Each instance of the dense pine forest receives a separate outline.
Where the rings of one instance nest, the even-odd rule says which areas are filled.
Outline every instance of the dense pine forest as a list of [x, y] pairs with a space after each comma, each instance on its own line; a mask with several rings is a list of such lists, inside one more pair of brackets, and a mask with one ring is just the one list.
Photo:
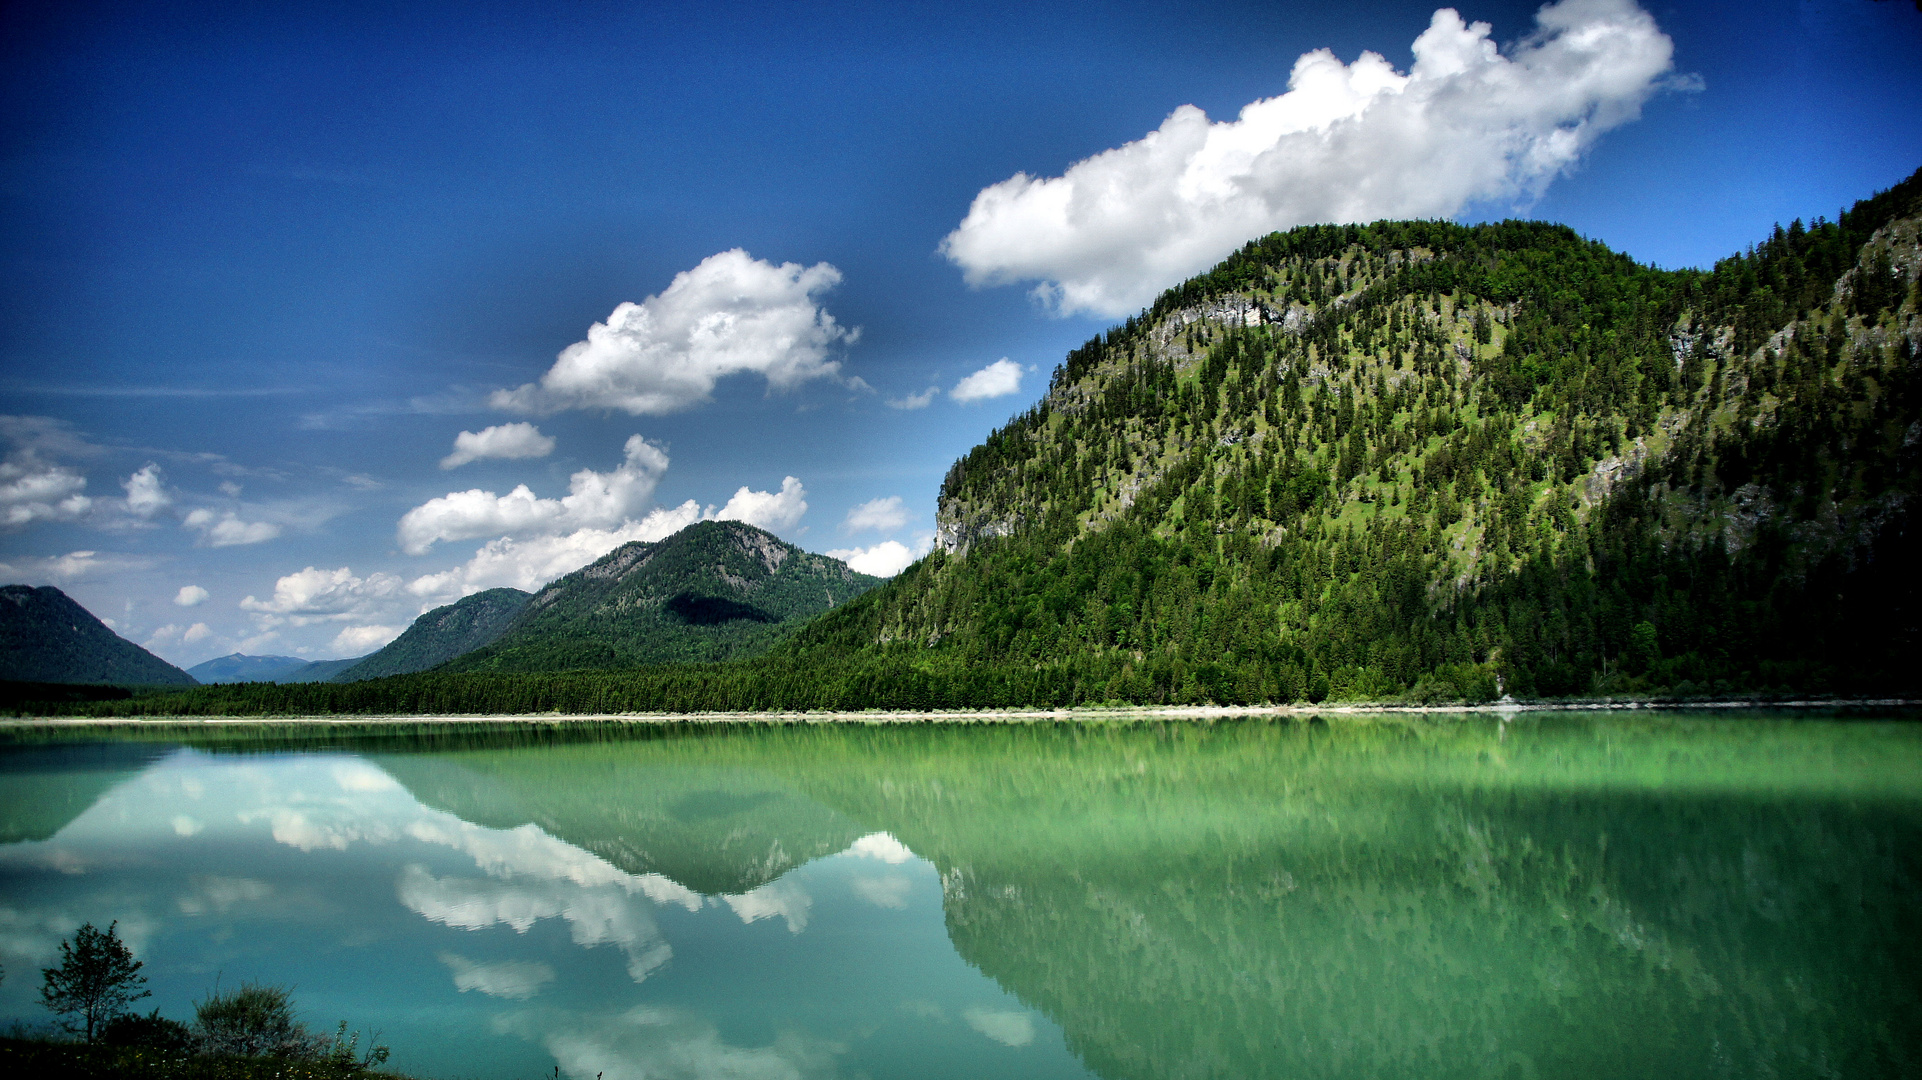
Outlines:
[[803, 708], [917, 708], [1375, 700], [1444, 701], [1585, 696], [1872, 695], [1915, 691], [1921, 615], [1912, 534], [1922, 463], [1916, 355], [1922, 339], [1922, 173], [1830, 220], [1798, 221], [1707, 271], [1656, 270], [1560, 226], [1518, 221], [1469, 227], [1434, 221], [1307, 227], [1263, 238], [1066, 357], [1044, 398], [955, 463], [941, 489], [938, 550], [887, 584], [825, 614], [758, 660], [607, 671], [413, 675], [343, 686], [209, 687], [175, 695], [66, 707], [103, 713], [596, 711]]

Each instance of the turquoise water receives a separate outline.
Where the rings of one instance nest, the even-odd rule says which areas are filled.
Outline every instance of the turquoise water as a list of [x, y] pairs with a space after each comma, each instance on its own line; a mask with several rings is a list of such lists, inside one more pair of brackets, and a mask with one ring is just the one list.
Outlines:
[[147, 966], [154, 1008], [182, 1020], [211, 989], [251, 980], [287, 984], [311, 1026], [380, 1029], [397, 1069], [431, 1077], [864, 1077], [1922, 1076], [1922, 726], [1899, 720], [1609, 714], [1010, 726], [505, 727], [157, 732], [4, 736], [0, 751], [0, 1019], [41, 1023], [37, 974], [78, 924], [115, 921]]

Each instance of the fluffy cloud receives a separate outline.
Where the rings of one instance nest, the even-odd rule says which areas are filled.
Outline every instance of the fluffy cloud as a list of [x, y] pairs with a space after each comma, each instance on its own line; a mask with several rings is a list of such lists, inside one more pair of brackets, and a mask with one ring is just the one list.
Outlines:
[[803, 484], [794, 476], [785, 476], [779, 492], [756, 492], [742, 485], [719, 512], [707, 515], [716, 520], [737, 520], [771, 532], [793, 527], [808, 510]]
[[80, 517], [91, 509], [92, 499], [80, 493], [86, 485], [86, 478], [74, 469], [42, 460], [32, 448], [15, 451], [0, 463], [0, 525], [17, 527], [43, 520], [70, 520]]
[[569, 923], [572, 940], [581, 946], [614, 945], [627, 954], [629, 976], [639, 983], [673, 956], [671, 947], [662, 937], [650, 903], [614, 886], [584, 888], [566, 881], [495, 880], [454, 876], [438, 877], [416, 864], [403, 870], [397, 889], [402, 904], [429, 920], [472, 932], [503, 925], [523, 934], [541, 920], [558, 917]]
[[23, 557], [0, 563], [0, 576], [11, 582], [30, 584], [68, 582], [87, 577], [150, 568], [155, 561], [149, 558], [105, 555], [88, 549], [52, 557]]
[[701, 506], [691, 500], [673, 508], [657, 508], [638, 521], [629, 521], [614, 529], [583, 529], [561, 535], [518, 539], [504, 536], [481, 547], [467, 563], [443, 572], [424, 575], [407, 584], [408, 591], [432, 604], [447, 603], [489, 588], [510, 587], [532, 592], [563, 575], [594, 561], [627, 542], [660, 540], [702, 519]]
[[618, 526], [647, 503], [670, 461], [662, 449], [635, 434], [626, 441], [624, 463], [609, 473], [583, 469], [570, 477], [570, 494], [558, 500], [537, 498], [525, 484], [502, 496], [479, 489], [450, 493], [410, 510], [398, 523], [398, 541], [408, 554], [422, 554], [438, 541], [533, 533], [556, 534], [584, 529], [607, 530]]
[[534, 424], [522, 422], [485, 427], [479, 432], [462, 431], [455, 437], [454, 452], [441, 460], [440, 469], [449, 470], [479, 459], [523, 459], [544, 457], [553, 451], [556, 440], [542, 434]]
[[979, 1007], [971, 1007], [963, 1011], [963, 1016], [970, 1027], [990, 1039], [1011, 1047], [1023, 1047], [1033, 1042], [1036, 1034], [1032, 1018], [1029, 1013], [1010, 1009], [991, 1009]]
[[254, 544], [277, 538], [281, 533], [281, 525], [266, 521], [244, 521], [232, 510], [217, 513], [211, 509], [203, 507], [189, 512], [183, 520], [183, 527], [202, 533], [202, 543], [213, 548]]
[[184, 607], [193, 607], [199, 605], [209, 598], [209, 593], [205, 588], [195, 585], [188, 585], [180, 588], [173, 601], [176, 605]]
[[489, 588], [510, 587], [532, 591], [632, 541], [658, 541], [702, 520], [739, 520], [767, 529], [789, 528], [806, 512], [805, 489], [796, 478], [786, 476], [780, 492], [756, 492], [744, 486], [720, 509], [688, 500], [674, 507], [655, 508], [639, 519], [630, 519], [610, 529], [587, 528], [550, 536], [497, 538], [480, 548], [466, 564], [438, 573], [424, 575], [407, 584], [408, 592], [432, 604], [447, 603]]
[[345, 627], [336, 636], [330, 645], [331, 651], [344, 656], [358, 656], [377, 650], [397, 637], [404, 630], [405, 626], [371, 625]]
[[839, 364], [827, 358], [833, 346], [854, 341], [859, 332], [842, 328], [815, 298], [841, 281], [840, 271], [830, 265], [770, 264], [735, 248], [709, 257], [693, 269], [678, 274], [666, 290], [637, 304], [623, 302], [607, 320], [590, 328], [587, 339], [566, 348], [539, 382], [495, 392], [490, 401], [497, 408], [542, 415], [570, 408], [619, 409], [635, 415], [659, 415], [680, 411], [707, 401], [718, 378], [748, 372], [761, 374], [773, 389], [788, 390], [810, 380], [837, 376]]
[[720, 508], [691, 500], [639, 514], [670, 464], [665, 451], [636, 435], [626, 442], [626, 461], [613, 472], [578, 471], [571, 480], [572, 494], [560, 499], [539, 499], [524, 484], [505, 496], [479, 490], [451, 493], [411, 510], [399, 521], [399, 542], [410, 553], [422, 553], [439, 541], [495, 535], [464, 565], [419, 577], [408, 584], [407, 591], [430, 605], [449, 602], [485, 589], [504, 586], [533, 591], [629, 542], [662, 540], [699, 520], [740, 520], [769, 530], [793, 527], [806, 512], [805, 489], [797, 477], [787, 476], [778, 492], [756, 491], [743, 486]]
[[825, 552], [830, 557], [843, 561], [857, 572], [880, 577], [892, 577], [911, 564], [922, 554], [926, 553], [925, 546], [918, 552], [897, 541], [888, 540], [866, 548], [837, 549]]
[[907, 395], [900, 398], [891, 398], [886, 400], [886, 404], [892, 408], [903, 410], [915, 410], [927, 407], [940, 392], [938, 387], [931, 386], [919, 393]]
[[791, 1031], [783, 1032], [766, 1046], [737, 1045], [724, 1040], [713, 1023], [697, 1012], [642, 1005], [613, 1016], [597, 1016], [577, 1011], [522, 1011], [503, 1014], [495, 1023], [498, 1028], [538, 1042], [551, 1054], [564, 1075], [619, 1080], [696, 1080], [701, 1077], [730, 1080], [812, 1080], [843, 1075], [837, 1059], [849, 1049], [846, 1044], [829, 1042]]
[[81, 493], [87, 482], [83, 473], [57, 462], [57, 458], [96, 455], [102, 451], [73, 432], [65, 422], [50, 417], [0, 415], [0, 439], [9, 444], [9, 451], [0, 462], [0, 528], [17, 528], [39, 521], [65, 521], [82, 517], [93, 509], [93, 500]]
[[1018, 392], [1023, 372], [1022, 366], [1004, 357], [959, 381], [951, 392], [952, 400], [963, 404], [1010, 395]]
[[892, 532], [905, 526], [909, 520], [909, 515], [900, 496], [882, 497], [857, 505], [849, 510], [842, 526], [843, 531], [851, 533], [870, 530], [885, 533]]
[[143, 645], [146, 649], [152, 650], [176, 644], [195, 644], [212, 636], [212, 630], [204, 622], [196, 622], [186, 626], [171, 624], [165, 625], [154, 631]]
[[272, 597], [263, 601], [249, 594], [239, 603], [243, 609], [258, 614], [264, 626], [278, 625], [284, 621], [298, 627], [333, 621], [346, 622], [364, 618], [371, 612], [387, 610], [403, 592], [403, 581], [397, 576], [376, 572], [364, 578], [356, 575], [347, 567], [324, 571], [311, 566], [278, 579]]
[[148, 519], [171, 506], [173, 501], [165, 489], [159, 466], [150, 462], [132, 475], [122, 484], [127, 493], [125, 502], [128, 512], [143, 519]]
[[438, 956], [442, 963], [450, 968], [456, 988], [463, 993], [474, 989], [489, 996], [511, 1000], [523, 1000], [533, 997], [546, 984], [555, 980], [556, 974], [552, 966], [536, 961], [505, 961], [488, 964], [480, 963], [444, 950]]
[[918, 857], [907, 846], [890, 833], [883, 831], [868, 834], [855, 840], [842, 854], [856, 858], [876, 860], [891, 865], [901, 865]]
[[1345, 66], [1327, 49], [1304, 54], [1295, 62], [1285, 94], [1246, 105], [1236, 121], [1212, 122], [1200, 109], [1184, 104], [1146, 137], [1072, 165], [1060, 178], [1014, 176], [979, 192], [962, 224], [942, 242], [942, 250], [976, 286], [1038, 279], [1036, 296], [1059, 312], [1118, 316], [1140, 308], [1162, 289], [1215, 263], [1252, 237], [1304, 223], [1454, 216], [1475, 201], [1531, 199], [1575, 163], [1600, 134], [1634, 119], [1671, 67], [1672, 42], [1632, 0], [1564, 0], [1537, 12], [1537, 29], [1502, 56], [1484, 23], [1466, 24], [1453, 9], [1438, 10], [1413, 45], [1414, 63], [1405, 75], [1372, 51]]
[[725, 895], [720, 899], [745, 923], [778, 917], [785, 922], [790, 933], [797, 934], [805, 929], [810, 919], [812, 898], [800, 885], [784, 877], [743, 894]]

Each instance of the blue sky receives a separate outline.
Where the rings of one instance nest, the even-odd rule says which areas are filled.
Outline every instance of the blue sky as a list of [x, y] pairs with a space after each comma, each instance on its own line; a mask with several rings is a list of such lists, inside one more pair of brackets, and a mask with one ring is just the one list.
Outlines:
[[13, 4], [0, 15], [0, 415], [0, 577], [60, 586], [129, 637], [184, 665], [233, 651], [329, 657], [369, 652], [426, 607], [491, 584], [535, 584], [618, 544], [706, 515], [750, 519], [801, 545], [886, 570], [926, 546], [941, 474], [955, 457], [1036, 397], [1064, 352], [1252, 235], [1297, 221], [1394, 216], [1551, 218], [1660, 266], [1706, 265], [1796, 217], [1828, 216], [1922, 164], [1922, 15], [1911, 4], [1855, 0], [1636, 7], [1624, 0], [1567, 0], [1539, 28], [1534, 4], [1465, 3], [1451, 25], [1429, 4], [742, 5], [409, 5]]

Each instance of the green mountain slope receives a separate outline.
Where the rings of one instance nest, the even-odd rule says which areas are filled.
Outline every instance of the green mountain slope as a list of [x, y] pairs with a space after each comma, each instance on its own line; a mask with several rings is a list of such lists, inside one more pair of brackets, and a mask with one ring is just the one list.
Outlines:
[[257, 656], [235, 653], [205, 661], [187, 669], [187, 673], [203, 684], [273, 681], [307, 667], [312, 662], [301, 658], [285, 656]]
[[763, 652], [799, 624], [875, 587], [881, 580], [854, 572], [838, 560], [806, 552], [744, 522], [701, 522], [658, 542], [633, 542], [544, 588], [531, 599], [497, 642], [445, 664], [443, 671], [547, 671], [633, 667], [641, 664], [720, 660]]
[[906, 699], [1228, 701], [1414, 696], [1450, 698], [1721, 687], [1866, 691], [1915, 686], [1918, 612], [1912, 505], [1921, 482], [1916, 368], [1922, 179], [1913, 178], [1830, 222], [1793, 226], [1709, 272], [1653, 270], [1558, 226], [1513, 222], [1471, 228], [1426, 222], [1306, 228], [1265, 238], [1069, 356], [1044, 399], [955, 464], [941, 489], [938, 554], [796, 638], [794, 660], [868, 664], [867, 683], [892, 683]]
[[404, 633], [383, 648], [332, 676], [333, 681], [345, 682], [427, 670], [495, 641], [508, 629], [532, 595], [513, 588], [495, 588], [466, 597], [455, 603], [436, 608], [420, 616]]
[[30, 682], [192, 686], [196, 682], [190, 675], [121, 637], [56, 587], [0, 586], [0, 679]]

